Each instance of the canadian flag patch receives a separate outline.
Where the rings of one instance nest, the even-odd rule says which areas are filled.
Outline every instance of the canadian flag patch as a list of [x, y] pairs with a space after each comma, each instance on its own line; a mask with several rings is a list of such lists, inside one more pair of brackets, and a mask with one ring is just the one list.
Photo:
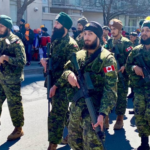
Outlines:
[[103, 68], [104, 72], [106, 73], [110, 72], [115, 71], [115, 67], [113, 66], [114, 65], [110, 66]]
[[127, 48], [126, 51], [128, 52], [132, 50], [132, 47], [131, 46]]

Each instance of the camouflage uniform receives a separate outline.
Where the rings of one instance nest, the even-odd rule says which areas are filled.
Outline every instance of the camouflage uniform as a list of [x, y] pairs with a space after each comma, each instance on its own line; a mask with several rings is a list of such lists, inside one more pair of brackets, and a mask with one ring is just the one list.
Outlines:
[[[3, 104], [6, 98], [7, 98], [8, 105], [12, 121], [14, 126], [17, 127], [22, 127], [24, 124], [23, 109], [22, 105], [21, 88], [21, 81], [25, 80], [24, 79], [23, 70], [24, 65], [26, 64], [26, 60], [25, 51], [23, 43], [19, 40], [17, 36], [11, 33], [10, 34], [10, 35], [5, 38], [9, 40], [1, 39], [0, 37], [0, 54], [9, 56], [9, 61], [4, 63], [1, 67], [0, 76], [0, 116], [1, 114], [2, 108], [2, 104]], [[10, 45], [9, 43], [10, 41]]]
[[[119, 81], [117, 85], [118, 91], [117, 90], [118, 97], [116, 107], [116, 113], [119, 117], [119, 115], [124, 115], [126, 110], [126, 107], [127, 103], [126, 98], [128, 91], [128, 85], [129, 79], [127, 74], [125, 70], [123, 74], [124, 78], [125, 88], [124, 90], [123, 85], [120, 78], [118, 76], [119, 80]], [[121, 40], [120, 38], [121, 43], [118, 44], [118, 49], [120, 53], [120, 56], [118, 60], [120, 64], [120, 66], [125, 66], [127, 57], [128, 57], [128, 55], [132, 49], [132, 43], [126, 38], [121, 36]], [[111, 50], [112, 50], [113, 46], [114, 41], [115, 43], [114, 39], [111, 38], [105, 46], [106, 49]]]
[[76, 39], [78, 45], [80, 50], [83, 49], [84, 45], [84, 40], [83, 35], [84, 33], [83, 32], [79, 34]]
[[51, 42], [52, 58], [52, 64], [53, 70], [52, 75], [53, 77], [52, 82], [53, 80], [53, 85], [55, 85], [59, 88], [56, 91], [55, 95], [52, 99], [52, 110], [48, 119], [48, 128], [49, 136], [48, 140], [52, 143], [55, 144], [59, 144], [61, 140], [63, 132], [65, 119], [66, 114], [68, 110], [69, 102], [65, 93], [66, 89], [67, 88], [61, 88], [59, 87], [63, 87], [67, 82], [59, 82], [59, 77], [60, 79], [62, 72], [63, 74], [64, 65], [68, 60], [69, 57], [72, 52], [75, 52], [79, 50], [77, 43], [67, 34], [67, 35], [59, 40], [55, 40], [52, 44]]
[[141, 65], [135, 58], [136, 55], [139, 54], [143, 56], [143, 59], [148, 67], [150, 68], [150, 51], [145, 49], [146, 48], [142, 45], [138, 45], [140, 46], [135, 47], [131, 53], [129, 55], [127, 62], [126, 68], [127, 72], [130, 76], [131, 86], [133, 87], [135, 99], [134, 97], [134, 107], [136, 124], [138, 129], [139, 135], [141, 137], [148, 137], [150, 134], [150, 96], [149, 98], [150, 92], [149, 87], [150, 85], [145, 84], [141, 86], [139, 84], [142, 79], [142, 77], [141, 76], [137, 76], [133, 70], [132, 69], [133, 66], [136, 65], [140, 67]]
[[[114, 67], [114, 71], [116, 67], [116, 62], [114, 58], [111, 54], [111, 53], [104, 49], [103, 49], [101, 53], [97, 56], [95, 60], [88, 64], [83, 71], [83, 73], [88, 72], [90, 72], [90, 76], [94, 86], [94, 90], [93, 91], [90, 95], [92, 99], [97, 113], [99, 113], [98, 112], [103, 114], [108, 115], [109, 112], [111, 108], [115, 104], [117, 97], [117, 91], [116, 93], [117, 85], [117, 72], [115, 71], [106, 72], [104, 73], [105, 68], [110, 67]], [[69, 120], [69, 124], [68, 128], [69, 132], [69, 137], [68, 142], [72, 149], [75, 150], [102, 150], [102, 145], [100, 141], [98, 140], [95, 132], [92, 127], [91, 123], [91, 119], [88, 112], [86, 104], [84, 98], [81, 98], [77, 103], [73, 102], [72, 102], [70, 115]], [[78, 52], [77, 53], [77, 60], [78, 62], [81, 69], [89, 58], [86, 50], [82, 50]], [[66, 64], [65, 68], [66, 70], [62, 75], [62, 83], [64, 79], [65, 80], [67, 81], [68, 76], [71, 72], [71, 69], [76, 75], [76, 72], [70, 61]], [[76, 88], [72, 88], [74, 92], [70, 93], [66, 93], [73, 98], [73, 96], [78, 89]]]
[[134, 47], [138, 46], [140, 43], [139, 39], [138, 37], [132, 45]]

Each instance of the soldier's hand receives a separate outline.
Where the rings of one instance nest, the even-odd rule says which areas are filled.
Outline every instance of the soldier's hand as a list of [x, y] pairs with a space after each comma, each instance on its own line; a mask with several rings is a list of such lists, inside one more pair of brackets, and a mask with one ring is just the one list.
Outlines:
[[78, 83], [77, 78], [74, 73], [70, 73], [72, 74], [69, 74], [68, 78], [68, 82], [74, 87], [76, 87], [80, 88], [79, 84]]
[[40, 61], [42, 65], [44, 67], [44, 71], [46, 74], [47, 62], [45, 58], [44, 58], [43, 57]]
[[136, 75], [141, 76], [144, 78], [144, 74], [142, 68], [140, 68], [140, 67], [135, 65], [133, 68], [134, 72], [135, 70]]
[[122, 72], [123, 73], [125, 69], [125, 66], [122, 66], [118, 72]]
[[103, 115], [99, 115], [97, 119], [97, 123], [94, 125], [93, 126], [94, 131], [96, 127], [100, 126], [102, 132], [103, 130], [103, 126], [104, 116]]
[[54, 85], [50, 90], [49, 95], [49, 96], [51, 99], [54, 95], [55, 97], [55, 91], [56, 93], [57, 86]]
[[4, 55], [3, 54], [0, 58], [0, 64], [3, 64], [5, 60], [7, 61], [8, 60], [8, 56]]

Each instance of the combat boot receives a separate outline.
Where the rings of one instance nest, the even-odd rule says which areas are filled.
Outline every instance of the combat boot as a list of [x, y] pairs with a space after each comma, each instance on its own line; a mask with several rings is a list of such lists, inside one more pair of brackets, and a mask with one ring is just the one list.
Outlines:
[[149, 150], [149, 142], [148, 137], [141, 137], [141, 146], [139, 146], [138, 148], [132, 149], [135, 150]]
[[47, 150], [56, 150], [57, 146], [57, 144], [49, 143], [49, 146]]
[[19, 138], [24, 135], [22, 128], [23, 127], [15, 127], [14, 131], [9, 135], [7, 139], [9, 140], [7, 141], [15, 140]]
[[120, 115], [116, 117], [118, 118], [117, 119], [116, 122], [114, 126], [114, 130], [118, 130], [122, 129], [124, 124], [123, 125], [123, 121], [124, 115]]
[[104, 120], [104, 127], [105, 129], [109, 129], [109, 116], [106, 116]]

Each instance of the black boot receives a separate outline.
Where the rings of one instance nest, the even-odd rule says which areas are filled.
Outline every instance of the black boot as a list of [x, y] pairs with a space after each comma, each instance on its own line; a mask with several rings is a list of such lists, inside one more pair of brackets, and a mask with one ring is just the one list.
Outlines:
[[149, 150], [149, 141], [148, 137], [141, 137], [141, 146], [140, 146], [137, 148], [132, 150]]

